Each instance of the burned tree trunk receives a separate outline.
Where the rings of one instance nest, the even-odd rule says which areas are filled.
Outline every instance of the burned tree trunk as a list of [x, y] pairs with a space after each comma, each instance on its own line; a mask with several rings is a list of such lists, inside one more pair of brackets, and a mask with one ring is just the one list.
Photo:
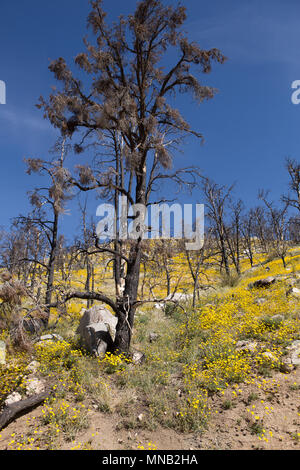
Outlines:
[[41, 393], [19, 401], [11, 404], [4, 407], [2, 412], [0, 415], [0, 430], [7, 426], [11, 422], [18, 417], [30, 411], [35, 407], [42, 403], [51, 395], [51, 391], [45, 391]]

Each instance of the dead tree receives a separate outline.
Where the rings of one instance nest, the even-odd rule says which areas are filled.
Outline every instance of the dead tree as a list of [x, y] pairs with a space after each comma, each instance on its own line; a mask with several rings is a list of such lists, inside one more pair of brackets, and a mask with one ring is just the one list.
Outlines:
[[289, 187], [292, 193], [285, 196], [281, 196], [284, 203], [288, 204], [289, 207], [295, 208], [298, 212], [300, 217], [300, 163], [293, 159], [287, 158], [286, 161], [286, 168], [288, 172], [289, 176]]
[[276, 207], [273, 201], [268, 200], [268, 192], [261, 190], [259, 193], [259, 199], [261, 199], [266, 206], [269, 222], [270, 229], [271, 243], [272, 248], [277, 256], [281, 258], [283, 263], [284, 267], [286, 267], [286, 263], [285, 258], [287, 253], [288, 247], [287, 232], [288, 234], [287, 211], [289, 205], [287, 201], [283, 202], [282, 207]]
[[237, 274], [240, 275], [241, 273], [240, 267], [241, 247], [241, 228], [242, 220], [243, 203], [240, 199], [238, 202], [230, 204], [231, 217], [231, 221], [229, 226], [225, 226], [225, 234], [230, 258], [235, 268]]
[[47, 187], [40, 187], [29, 193], [30, 201], [33, 207], [32, 215], [25, 217], [20, 215], [19, 219], [25, 223], [29, 223], [37, 227], [40, 232], [46, 235], [48, 243], [48, 253], [47, 260], [43, 263], [37, 260], [25, 258], [28, 262], [34, 262], [44, 267], [46, 274], [45, 303], [45, 310], [47, 313], [44, 322], [47, 327], [50, 314], [50, 307], [52, 300], [56, 259], [59, 243], [59, 218], [64, 209], [65, 202], [70, 199], [70, 195], [69, 172], [64, 168], [65, 154], [66, 151], [65, 144], [66, 139], [64, 138], [55, 145], [54, 151], [59, 152], [59, 156], [58, 160], [51, 161], [29, 158], [25, 160], [28, 174], [37, 173], [41, 175], [46, 175], [50, 180], [50, 185]]
[[228, 240], [228, 236], [226, 224], [227, 210], [227, 205], [230, 200], [231, 192], [234, 186], [227, 187], [219, 185], [210, 179], [208, 178], [204, 178], [202, 187], [206, 204], [206, 216], [210, 223], [211, 228], [216, 240], [219, 249], [221, 260], [221, 269], [224, 267], [226, 275], [230, 276], [230, 266]]
[[[173, 108], [169, 98], [180, 92], [190, 92], [199, 103], [214, 96], [215, 90], [208, 86], [202, 86], [192, 69], [205, 74], [210, 72], [213, 62], [222, 64], [225, 58], [218, 49], [203, 50], [195, 43], [189, 42], [182, 30], [186, 17], [186, 9], [182, 6], [164, 6], [160, 0], [144, 0], [139, 2], [134, 13], [126, 18], [122, 17], [111, 26], [107, 26], [101, 0], [91, 1], [91, 11], [87, 19], [96, 40], [94, 45], [85, 40], [86, 51], [77, 55], [75, 62], [88, 79], [83, 82], [77, 79], [62, 57], [56, 60], [49, 67], [62, 86], [61, 90], [53, 92], [47, 101], [41, 97], [39, 106], [54, 126], [60, 130], [63, 136], [79, 137], [74, 149], [81, 154], [87, 143], [93, 142], [104, 151], [96, 166], [82, 165], [79, 169], [79, 179], [73, 178], [72, 183], [84, 191], [96, 189], [116, 204], [120, 194], [127, 197], [128, 204], [139, 204], [141, 208], [147, 205], [156, 186], [170, 180], [192, 187], [194, 183], [195, 173], [181, 170], [171, 173], [172, 153], [188, 134], [201, 139], [202, 135], [192, 129], [177, 109]], [[101, 292], [72, 292], [73, 297], [98, 300], [111, 306], [118, 317], [118, 321], [114, 347], [116, 351], [127, 352], [130, 344], [138, 294], [142, 249], [143, 229], [139, 233], [136, 229], [137, 237], [131, 240], [125, 254], [120, 236], [114, 236], [114, 246], [107, 250], [115, 260], [116, 286], [116, 295], [111, 297]], [[177, 58], [167, 70], [162, 60], [172, 48], [177, 52]], [[124, 288], [118, 289], [122, 261], [125, 270]], [[134, 214], [132, 218], [137, 219], [139, 214]]]
[[209, 280], [206, 271], [209, 266], [208, 261], [210, 259], [215, 255], [214, 248], [212, 240], [209, 236], [205, 236], [204, 243], [203, 247], [199, 250], [195, 250], [191, 251], [187, 250], [185, 242], [181, 243], [182, 250], [185, 254], [188, 264], [189, 269], [193, 280], [193, 299], [192, 304], [195, 308], [196, 302], [200, 298], [199, 294], [201, 286], [200, 283], [200, 276], [204, 277], [207, 283]]
[[253, 209], [249, 209], [247, 213], [242, 217], [241, 226], [242, 240], [242, 244], [244, 253], [247, 257], [249, 259], [251, 267], [253, 267], [254, 261], [254, 216]]

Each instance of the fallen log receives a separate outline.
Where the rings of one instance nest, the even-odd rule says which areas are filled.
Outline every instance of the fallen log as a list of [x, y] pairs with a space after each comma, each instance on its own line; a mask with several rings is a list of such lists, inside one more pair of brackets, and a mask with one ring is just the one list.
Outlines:
[[28, 412], [45, 401], [51, 395], [51, 391], [48, 390], [25, 399], [8, 405], [5, 405], [0, 416], [0, 430], [5, 427], [15, 419]]

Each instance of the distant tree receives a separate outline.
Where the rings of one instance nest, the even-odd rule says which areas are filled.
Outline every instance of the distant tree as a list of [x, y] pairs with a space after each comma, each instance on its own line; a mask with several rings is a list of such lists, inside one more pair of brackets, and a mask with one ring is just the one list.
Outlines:
[[270, 232], [270, 228], [267, 219], [266, 208], [261, 206], [257, 206], [252, 209], [253, 223], [254, 249], [255, 247], [256, 252], [262, 252], [267, 253], [269, 250], [269, 242], [271, 237]]
[[242, 236], [242, 215], [244, 208], [243, 203], [240, 199], [236, 202], [233, 202], [229, 204], [231, 222], [229, 220], [229, 225], [225, 228], [226, 238], [228, 249], [230, 256], [232, 262], [238, 275], [241, 275], [240, 262], [242, 242], [241, 238]]
[[252, 268], [254, 263], [254, 211], [252, 208], [247, 211], [247, 213], [243, 215], [241, 223], [242, 243], [243, 249], [245, 254], [248, 258]]
[[[201, 249], [197, 250], [186, 250], [186, 240], [183, 240], [181, 244], [181, 250], [185, 255], [193, 282], [193, 293], [192, 304], [194, 308], [196, 306], [196, 302], [200, 297], [200, 289], [203, 287], [207, 287], [207, 282], [210, 280], [206, 272], [209, 267], [211, 267], [212, 261], [216, 254], [215, 252], [216, 248], [214, 243], [208, 230], [204, 238], [204, 243]], [[201, 285], [200, 278], [205, 278], [206, 282], [205, 286]]]
[[[77, 246], [78, 252], [82, 254], [85, 268], [86, 272], [85, 289], [86, 292], [94, 291], [95, 276], [95, 272], [94, 265], [92, 259], [92, 253], [95, 253], [94, 249], [95, 241], [95, 224], [93, 220], [87, 221], [87, 198], [82, 205], [79, 201], [79, 204], [81, 216], [81, 236]], [[93, 305], [94, 299], [87, 299], [87, 308]]]
[[20, 216], [19, 220], [25, 223], [33, 225], [42, 233], [45, 235], [48, 243], [48, 254], [44, 264], [37, 260], [27, 259], [27, 261], [36, 263], [44, 267], [46, 272], [45, 307], [47, 314], [43, 320], [46, 327], [49, 319], [53, 291], [55, 266], [59, 247], [59, 234], [58, 230], [59, 222], [59, 218], [64, 209], [65, 202], [71, 198], [70, 189], [69, 174], [64, 165], [65, 155], [66, 151], [65, 144], [65, 137], [57, 142], [53, 151], [58, 152], [59, 156], [57, 160], [48, 161], [35, 158], [29, 158], [25, 160], [28, 174], [35, 173], [46, 176], [50, 181], [46, 187], [40, 187], [29, 193], [30, 201], [33, 207], [32, 213], [28, 217]]
[[291, 192], [287, 195], [282, 195], [282, 202], [288, 204], [289, 208], [296, 209], [296, 213], [290, 218], [289, 223], [289, 229], [290, 239], [295, 243], [299, 243], [300, 237], [300, 163], [293, 159], [287, 158], [285, 163], [289, 176], [289, 187]]
[[296, 244], [300, 243], [300, 218], [298, 217], [290, 217], [288, 221], [288, 223], [289, 237], [292, 242]]
[[226, 275], [230, 275], [230, 251], [228, 245], [228, 239], [229, 239], [227, 223], [227, 215], [228, 205], [230, 202], [231, 194], [233, 187], [221, 186], [214, 182], [212, 179], [204, 178], [203, 181], [202, 188], [205, 199], [206, 207], [206, 216], [212, 230], [219, 250], [221, 261], [221, 269], [225, 269]]
[[286, 161], [286, 168], [288, 172], [290, 179], [289, 183], [289, 187], [292, 193], [286, 196], [281, 196], [284, 203], [288, 204], [289, 207], [295, 208], [299, 212], [298, 216], [300, 217], [300, 163], [293, 159], [287, 158]]
[[282, 260], [284, 267], [286, 267], [286, 263], [285, 258], [287, 253], [288, 247], [288, 240], [287, 236], [288, 232], [287, 213], [288, 209], [288, 201], [284, 202], [281, 207], [276, 207], [274, 202], [268, 199], [268, 192], [261, 190], [259, 193], [259, 199], [262, 200], [266, 207], [270, 229], [270, 240], [272, 248], [276, 255], [280, 257]]

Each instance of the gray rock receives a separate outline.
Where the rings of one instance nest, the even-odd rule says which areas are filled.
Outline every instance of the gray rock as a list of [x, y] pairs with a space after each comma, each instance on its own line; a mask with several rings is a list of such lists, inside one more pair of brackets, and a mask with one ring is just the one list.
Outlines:
[[273, 352], [266, 351], [262, 353], [263, 356], [270, 360], [274, 362], [277, 362], [278, 360], [275, 355], [271, 353]]
[[11, 394], [7, 396], [6, 400], [4, 402], [5, 405], [8, 406], [11, 404], [15, 403], [21, 400], [22, 400], [22, 396], [17, 392], [12, 392]]
[[54, 334], [49, 334], [43, 335], [35, 339], [34, 342], [40, 345], [47, 344], [47, 342], [52, 341], [63, 341], [63, 339], [60, 335], [56, 334], [52, 333]]
[[294, 365], [300, 365], [300, 347], [298, 350], [293, 352], [291, 356], [291, 363]]
[[269, 287], [276, 282], [276, 278], [274, 277], [269, 276], [269, 277], [262, 279], [260, 279], [254, 282], [249, 284], [248, 287], [249, 289], [262, 288], [267, 288]]
[[300, 340], [295, 340], [287, 349], [291, 351], [290, 355], [291, 363], [294, 365], [300, 365]]
[[255, 352], [257, 348], [257, 342], [252, 341], [248, 340], [241, 340], [243, 341], [238, 341], [236, 344], [236, 349], [240, 351], [251, 352]]
[[300, 289], [296, 287], [293, 287], [287, 291], [286, 294], [288, 297], [289, 295], [297, 298], [300, 298]]
[[80, 321], [79, 326], [76, 333], [81, 334], [81, 330], [85, 328], [87, 325], [100, 322], [107, 324], [109, 330], [113, 339], [114, 339], [115, 335], [116, 327], [118, 321], [117, 317], [112, 314], [108, 309], [100, 305], [94, 305], [93, 307], [85, 311]]
[[41, 393], [44, 391], [45, 391], [45, 385], [42, 381], [35, 377], [31, 378], [28, 378], [28, 380], [26, 386], [26, 395], [29, 396]]
[[112, 347], [116, 331], [116, 326], [118, 321], [116, 317], [110, 313], [111, 312], [102, 306], [95, 305], [90, 309], [85, 311], [81, 319], [78, 327], [76, 333], [80, 335], [81, 340], [85, 348], [91, 353], [101, 357]]
[[160, 335], [154, 332], [151, 332], [149, 335], [149, 342], [151, 342], [151, 343], [157, 340], [158, 338], [159, 340]]
[[262, 297], [256, 299], [255, 298], [254, 303], [258, 305], [263, 305], [266, 301], [266, 299]]
[[132, 355], [132, 363], [138, 365], [142, 364], [145, 360], [145, 354], [139, 351], [134, 351]]
[[0, 364], [5, 365], [6, 363], [6, 343], [4, 341], [0, 341]]
[[156, 309], [164, 309], [165, 307], [165, 303], [169, 301], [173, 301], [174, 303], [174, 308], [176, 305], [175, 301], [176, 302], [180, 303], [184, 303], [189, 301], [193, 298], [192, 294], [189, 294], [177, 292], [176, 293], [168, 295], [168, 296], [164, 298], [163, 302], [159, 303], [156, 303], [155, 306]]
[[107, 350], [111, 350], [113, 345], [113, 341], [110, 334], [107, 324], [101, 322], [98, 323], [93, 323], [87, 326], [85, 330], [85, 334], [84, 338], [85, 346], [87, 347], [88, 351], [97, 356], [104, 356]]
[[52, 341], [55, 340], [59, 341], [63, 341], [63, 339], [60, 335], [54, 334], [46, 334], [48, 335], [44, 335], [39, 338], [41, 342], [42, 341], [46, 341], [48, 340]]

